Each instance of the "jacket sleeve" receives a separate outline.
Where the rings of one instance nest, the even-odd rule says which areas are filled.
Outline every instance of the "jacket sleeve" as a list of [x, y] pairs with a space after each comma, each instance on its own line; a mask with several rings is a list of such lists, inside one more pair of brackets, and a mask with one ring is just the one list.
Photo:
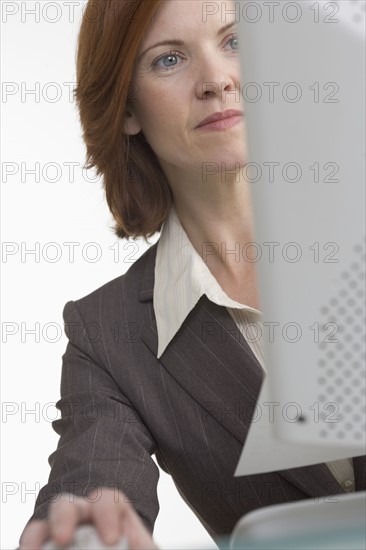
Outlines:
[[[47, 515], [50, 502], [55, 501], [64, 492], [87, 498], [90, 491], [104, 487], [114, 488], [123, 492], [152, 534], [159, 507], [157, 495], [157, 485], [159, 477], [159, 470], [151, 456], [156, 450], [156, 445], [151, 435], [139, 416], [109, 373], [108, 367], [100, 363], [97, 357], [75, 302], [70, 301], [64, 306], [63, 315], [68, 343], [62, 358], [61, 397], [56, 406], [61, 412], [61, 418], [52, 422], [52, 427], [60, 436], [56, 451], [50, 455], [48, 461], [51, 467], [48, 483], [41, 489], [37, 497], [33, 514], [28, 522], [34, 519], [44, 519]], [[123, 358], [121, 358], [121, 368], [123, 368]]]

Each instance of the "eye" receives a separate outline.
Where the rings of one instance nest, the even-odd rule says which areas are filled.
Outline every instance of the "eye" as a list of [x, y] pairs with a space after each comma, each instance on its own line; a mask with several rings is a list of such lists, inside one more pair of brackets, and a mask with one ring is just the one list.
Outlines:
[[236, 40], [237, 46], [238, 47], [234, 48], [234, 51], [238, 51], [239, 49], [239, 41], [238, 34], [236, 33], [232, 35], [231, 36], [228, 41], [227, 44], [231, 43]]
[[[164, 54], [156, 59], [152, 64], [155, 67], [157, 67], [168, 70], [177, 66], [177, 64], [170, 64], [174, 59], [175, 58], [181, 58], [180, 54], [178, 52], [172, 51]], [[159, 61], [167, 60], [167, 62], [164, 61], [164, 65], [159, 65]]]
[[[178, 58], [182, 59], [182, 56], [178, 52], [174, 51], [170, 51], [163, 54], [153, 61], [152, 66], [167, 70], [173, 69], [179, 64], [174, 62], [174, 58], [179, 59]], [[237, 46], [233, 48], [233, 51], [239, 51], [239, 41], [237, 33], [231, 35], [226, 43], [227, 44], [233, 43], [235, 41], [237, 42]], [[161, 61], [163, 61], [163, 65], [160, 64]]]

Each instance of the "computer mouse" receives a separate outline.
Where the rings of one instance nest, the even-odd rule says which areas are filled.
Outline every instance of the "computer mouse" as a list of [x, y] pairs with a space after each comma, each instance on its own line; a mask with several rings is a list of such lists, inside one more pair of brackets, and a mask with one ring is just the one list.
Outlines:
[[127, 539], [123, 534], [116, 544], [112, 545], [105, 545], [100, 538], [99, 534], [94, 525], [89, 524], [87, 525], [81, 525], [75, 529], [74, 537], [68, 546], [59, 546], [53, 541], [48, 541], [42, 546], [42, 550], [129, 550]]

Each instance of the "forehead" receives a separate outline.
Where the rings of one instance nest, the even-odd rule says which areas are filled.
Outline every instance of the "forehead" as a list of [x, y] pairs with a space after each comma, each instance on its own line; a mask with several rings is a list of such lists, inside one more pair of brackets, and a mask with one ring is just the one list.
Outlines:
[[151, 22], [145, 37], [145, 42], [158, 38], [164, 38], [163, 33], [174, 33], [178, 37], [178, 33], [181, 35], [194, 34], [198, 29], [202, 32], [208, 32], [212, 29], [229, 22], [235, 17], [235, 4], [234, 0], [219, 1], [195, 0], [165, 0], [158, 9]]

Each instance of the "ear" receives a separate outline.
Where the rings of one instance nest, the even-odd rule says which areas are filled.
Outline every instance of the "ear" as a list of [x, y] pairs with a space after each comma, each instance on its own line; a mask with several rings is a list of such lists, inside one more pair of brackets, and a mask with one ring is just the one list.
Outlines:
[[124, 133], [128, 134], [129, 135], [134, 135], [138, 134], [141, 130], [141, 126], [138, 121], [136, 116], [133, 112], [131, 108], [126, 112], [126, 114], [124, 122]]

